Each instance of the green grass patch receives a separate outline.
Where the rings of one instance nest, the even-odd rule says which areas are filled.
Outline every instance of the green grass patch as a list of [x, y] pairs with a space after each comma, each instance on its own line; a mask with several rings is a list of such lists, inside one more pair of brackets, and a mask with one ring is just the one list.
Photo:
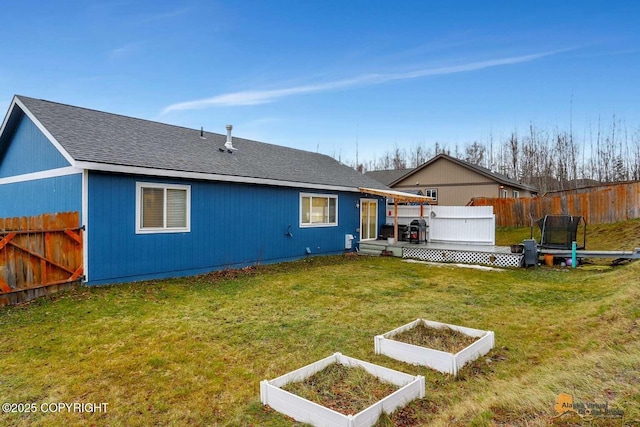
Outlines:
[[[537, 268], [497, 272], [433, 266], [385, 257], [318, 257], [295, 262], [189, 278], [90, 288], [82, 287], [21, 306], [0, 308], [0, 401], [12, 403], [108, 403], [106, 412], [64, 412], [0, 413], [0, 425], [25, 426], [154, 426], [296, 426], [296, 422], [259, 404], [259, 381], [277, 377], [339, 351], [346, 355], [426, 378], [427, 395], [381, 421], [380, 425], [449, 426], [485, 425], [548, 426], [557, 394], [569, 393], [582, 402], [607, 402], [624, 410], [627, 425], [640, 425], [640, 262], [605, 271]], [[372, 337], [420, 318], [496, 332], [496, 349], [465, 368], [455, 377], [374, 354]]]

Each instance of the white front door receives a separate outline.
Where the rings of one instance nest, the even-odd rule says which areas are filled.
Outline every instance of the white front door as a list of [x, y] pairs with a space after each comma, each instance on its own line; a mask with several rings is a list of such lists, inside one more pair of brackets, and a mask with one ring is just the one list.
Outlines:
[[377, 239], [378, 209], [378, 202], [374, 199], [360, 199], [361, 215], [360, 227], [361, 233], [360, 240], [373, 240]]

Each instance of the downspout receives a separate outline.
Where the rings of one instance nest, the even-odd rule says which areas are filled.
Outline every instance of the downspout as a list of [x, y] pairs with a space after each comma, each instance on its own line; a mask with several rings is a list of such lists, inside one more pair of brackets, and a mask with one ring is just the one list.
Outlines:
[[89, 173], [88, 169], [83, 169], [82, 178], [81, 211], [81, 226], [85, 227], [82, 234], [83, 238], [83, 268], [84, 282], [88, 282], [89, 272], [88, 244], [89, 240], [89, 225], [88, 221], [89, 215], [88, 210], [89, 212]]

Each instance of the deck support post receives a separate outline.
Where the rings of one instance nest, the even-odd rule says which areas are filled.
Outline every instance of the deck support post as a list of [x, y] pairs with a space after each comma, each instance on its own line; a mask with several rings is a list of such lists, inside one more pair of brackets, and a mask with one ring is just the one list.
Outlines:
[[397, 244], [400, 240], [398, 234], [398, 206], [397, 201], [394, 197], [394, 233], [395, 243]]

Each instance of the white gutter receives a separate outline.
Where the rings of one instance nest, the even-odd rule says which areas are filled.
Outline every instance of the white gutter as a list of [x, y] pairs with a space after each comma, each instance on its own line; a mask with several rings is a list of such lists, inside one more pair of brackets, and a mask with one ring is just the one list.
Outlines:
[[271, 179], [207, 173], [182, 171], [140, 167], [91, 162], [78, 161], [73, 163], [77, 168], [98, 171], [130, 174], [163, 177], [190, 179], [239, 183], [302, 188], [324, 190], [352, 192], [360, 192], [357, 187], [350, 187], [334, 185], [308, 183]]
[[78, 174], [80, 174], [84, 171], [71, 166], [67, 166], [69, 167], [65, 167], [30, 173], [12, 176], [4, 178], [0, 178], [0, 185], [17, 183], [57, 177]]

